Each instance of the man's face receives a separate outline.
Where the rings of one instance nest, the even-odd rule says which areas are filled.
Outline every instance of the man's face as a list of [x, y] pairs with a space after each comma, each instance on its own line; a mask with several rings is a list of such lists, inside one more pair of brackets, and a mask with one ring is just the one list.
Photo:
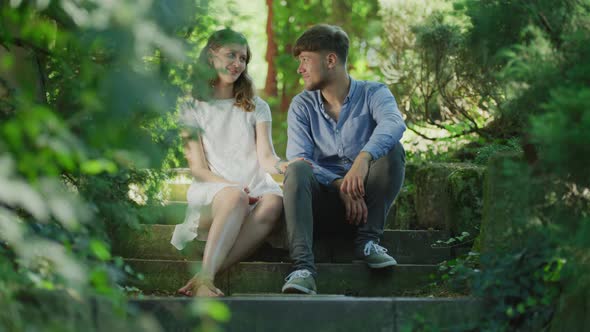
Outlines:
[[302, 76], [304, 83], [304, 88], [309, 91], [321, 89], [327, 84], [327, 65], [324, 57], [321, 53], [304, 51], [298, 55], [299, 65], [297, 72]]

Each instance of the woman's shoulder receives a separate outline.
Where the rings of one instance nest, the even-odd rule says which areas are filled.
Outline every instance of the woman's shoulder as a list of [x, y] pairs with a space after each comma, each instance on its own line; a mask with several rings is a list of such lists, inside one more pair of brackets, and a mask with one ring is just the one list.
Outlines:
[[268, 106], [268, 104], [265, 100], [258, 96], [254, 96], [253, 99], [254, 103], [256, 107], [263, 106], [263, 107]]
[[201, 112], [208, 109], [210, 105], [207, 101], [200, 100], [193, 97], [189, 95], [180, 98], [179, 101], [178, 106], [179, 104], [179, 109], [183, 112], [194, 112], [201, 111]]
[[254, 98], [255, 110], [259, 112], [262, 111], [270, 110], [270, 106], [269, 105], [265, 100], [258, 96], [255, 96]]
[[179, 98], [178, 104], [180, 109], [184, 111], [194, 109], [198, 101], [190, 95], [186, 95]]

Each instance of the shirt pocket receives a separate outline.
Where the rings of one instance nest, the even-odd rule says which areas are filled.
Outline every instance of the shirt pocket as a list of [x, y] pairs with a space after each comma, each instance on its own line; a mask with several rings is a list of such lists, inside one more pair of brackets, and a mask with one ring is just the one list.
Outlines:
[[364, 114], [347, 120], [343, 129], [342, 137], [345, 153], [348, 157], [355, 158], [363, 147], [368, 141], [375, 126], [374, 121], [370, 114]]

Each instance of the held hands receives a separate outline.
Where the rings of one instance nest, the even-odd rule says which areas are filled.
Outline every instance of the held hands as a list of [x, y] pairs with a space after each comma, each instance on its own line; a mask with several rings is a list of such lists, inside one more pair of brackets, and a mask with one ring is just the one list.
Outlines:
[[291, 161], [286, 161], [278, 160], [276, 164], [275, 163], [275, 168], [279, 174], [284, 174], [290, 164], [299, 161], [303, 161], [310, 165], [312, 167], [314, 166], [307, 160], [302, 157], [300, 157], [290, 160]]

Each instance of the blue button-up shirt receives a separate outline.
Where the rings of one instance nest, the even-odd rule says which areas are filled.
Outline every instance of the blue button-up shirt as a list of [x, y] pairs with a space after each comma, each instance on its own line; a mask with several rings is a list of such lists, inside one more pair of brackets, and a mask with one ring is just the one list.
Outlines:
[[401, 138], [406, 127], [394, 97], [385, 85], [377, 82], [359, 81], [351, 79], [350, 88], [342, 106], [337, 122], [326, 113], [320, 90], [304, 91], [293, 98], [288, 112], [288, 132], [287, 155], [288, 160], [299, 157], [305, 158], [313, 163], [313, 171], [319, 183], [327, 186], [337, 179], [343, 177], [351, 167], [354, 160], [362, 150], [370, 153], [374, 160], [386, 155]]

